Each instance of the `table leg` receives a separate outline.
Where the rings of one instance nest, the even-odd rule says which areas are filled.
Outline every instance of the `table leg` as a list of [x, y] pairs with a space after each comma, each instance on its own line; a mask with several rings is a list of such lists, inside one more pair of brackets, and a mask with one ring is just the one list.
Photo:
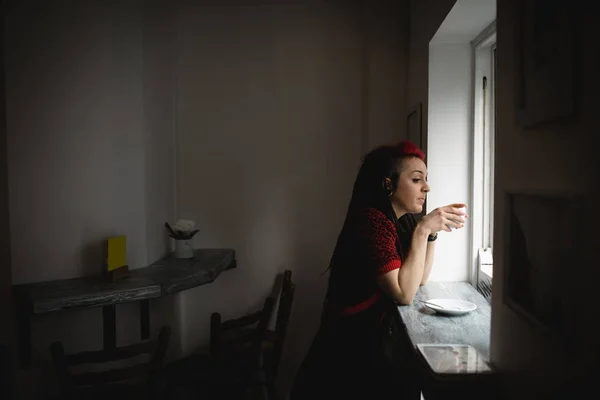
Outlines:
[[108, 305], [103, 307], [103, 346], [105, 350], [108, 350], [116, 348], [116, 305]]
[[32, 342], [31, 327], [31, 320], [32, 316], [24, 310], [17, 308], [16, 321], [17, 336], [18, 360], [19, 367], [26, 368], [31, 365]]
[[146, 299], [140, 301], [140, 325], [141, 339], [142, 341], [146, 340], [150, 338], [150, 301]]

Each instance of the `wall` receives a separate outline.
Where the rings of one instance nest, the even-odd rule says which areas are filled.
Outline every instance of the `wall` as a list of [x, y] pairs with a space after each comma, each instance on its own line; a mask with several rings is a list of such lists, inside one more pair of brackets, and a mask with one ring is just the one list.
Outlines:
[[[498, 58], [496, 107], [496, 149], [494, 259], [494, 276], [491, 349], [492, 363], [505, 374], [509, 398], [520, 399], [542, 398], [553, 395], [557, 398], [575, 398], [591, 387], [592, 378], [597, 377], [598, 350], [595, 331], [591, 328], [595, 314], [582, 304], [591, 302], [599, 279], [598, 264], [593, 245], [594, 236], [588, 233], [598, 224], [598, 213], [594, 212], [598, 196], [598, 166], [593, 135], [597, 130], [597, 94], [600, 89], [598, 82], [592, 78], [598, 69], [598, 50], [591, 40], [598, 36], [598, 27], [593, 22], [596, 16], [583, 8], [581, 2], [572, 3], [575, 11], [574, 24], [578, 42], [576, 46], [577, 77], [576, 81], [577, 115], [569, 120], [555, 122], [524, 131], [514, 125], [515, 92], [513, 31], [518, 0], [497, 0], [497, 46]], [[567, 315], [568, 327], [561, 338], [545, 332], [516, 314], [504, 304], [503, 283], [505, 270], [504, 249], [505, 194], [507, 190], [583, 193], [586, 197], [581, 207], [582, 215], [574, 216], [582, 221], [581, 233], [570, 265], [566, 265], [561, 297], [569, 311]], [[411, 1], [411, 20], [410, 53], [407, 104], [427, 100], [427, 77], [422, 72], [426, 71], [428, 42], [454, 1]], [[587, 376], [576, 378], [586, 372]]]
[[[6, 13], [6, 36], [5, 40], [8, 176], [12, 260], [12, 279], [15, 284], [98, 274], [103, 266], [104, 239], [112, 235], [125, 234], [128, 238], [128, 263], [131, 268], [143, 267], [166, 253], [163, 223], [174, 215], [173, 185], [172, 118], [172, 56], [168, 53], [171, 41], [165, 41], [174, 21], [165, 8], [135, 0], [87, 4], [63, 0], [51, 3], [23, 0], [8, 2]], [[54, 383], [53, 375], [43, 373], [49, 371], [48, 346], [53, 340], [62, 340], [68, 352], [101, 348], [101, 309], [48, 314], [33, 320], [34, 368], [24, 372], [24, 391], [44, 393], [48, 387], [36, 383]], [[138, 308], [134, 303], [117, 307], [118, 344], [139, 340]], [[172, 351], [177, 351], [179, 339], [175, 296], [152, 303], [152, 332], [156, 331], [159, 324], [168, 323], [175, 329]]]
[[[171, 243], [164, 231], [164, 222], [175, 220], [175, 138], [174, 134], [176, 127], [175, 115], [176, 55], [176, 8], [171, 2], [160, 0], [145, 0], [143, 10], [137, 11], [143, 18], [143, 41], [142, 45], [143, 61], [143, 123], [145, 156], [144, 167], [145, 220], [146, 224], [145, 241], [146, 261], [150, 263], [163, 257], [171, 249]], [[151, 331], [156, 332], [161, 324], [168, 324], [172, 330], [168, 356], [168, 360], [178, 357], [182, 354], [181, 335], [181, 298], [178, 294], [151, 302]], [[136, 326], [133, 333], [140, 331]]]
[[[548, 394], [584, 370], [597, 367], [598, 351], [596, 331], [592, 328], [596, 314], [583, 304], [589, 304], [597, 290], [599, 277], [596, 237], [593, 233], [598, 223], [598, 213], [594, 211], [597, 203], [599, 175], [597, 156], [597, 142], [593, 136], [598, 130], [597, 112], [598, 106], [597, 94], [600, 89], [598, 82], [594, 77], [599, 68], [598, 47], [593, 38], [598, 37], [599, 31], [595, 15], [584, 8], [580, 1], [573, 2], [574, 22], [578, 41], [575, 47], [577, 111], [573, 118], [548, 124], [524, 131], [514, 125], [515, 91], [513, 29], [516, 19], [517, 0], [498, 0], [497, 51], [497, 88], [495, 218], [494, 247], [494, 274], [491, 353], [492, 361], [505, 371], [519, 373], [520, 378], [510, 382], [514, 390], [513, 398], [535, 398], [539, 394]], [[562, 334], [562, 340], [529, 323], [506, 307], [502, 290], [502, 284], [507, 265], [503, 255], [506, 245], [504, 241], [505, 191], [535, 191], [580, 193], [585, 196], [581, 208], [581, 215], [572, 216], [581, 222], [581, 235], [573, 239], [572, 262], [565, 266], [560, 296], [568, 311], [566, 316], [567, 328]], [[568, 392], [568, 398], [577, 398], [577, 394]], [[590, 375], [588, 383], [591, 388], [591, 378], [598, 375]]]
[[408, 107], [410, 107], [418, 102], [422, 102], [422, 112], [423, 130], [427, 130], [428, 110], [428, 76], [429, 54], [429, 43], [432, 38], [454, 5], [457, 0], [410, 0], [410, 14], [408, 56], [407, 84], [406, 89], [406, 102]]
[[[439, 93], [435, 94], [436, 98], [430, 96], [429, 92], [430, 52], [430, 41], [454, 5], [457, 0], [410, 0], [410, 12], [407, 79], [406, 88], [406, 103], [408, 108], [421, 102], [422, 116], [422, 132], [424, 132], [424, 148], [429, 153], [430, 145], [436, 146], [429, 137], [429, 113], [430, 101], [435, 102]], [[447, 158], [435, 160], [435, 154], [426, 154], [431, 185], [431, 191], [428, 195], [427, 208], [429, 212], [436, 207], [458, 201], [465, 201], [458, 198], [449, 199], [439, 186], [450, 180], [441, 178], [441, 174], [435, 175], [436, 161], [441, 168]], [[444, 257], [444, 252], [451, 250], [447, 248], [452, 242], [444, 243], [440, 240], [436, 245], [436, 255], [435, 264], [431, 274], [431, 281], [447, 279], [460, 280], [465, 275], [462, 271], [449, 268], [445, 266], [447, 261], [456, 262], [455, 256]], [[465, 236], [465, 232], [455, 232], [443, 239], [457, 240], [456, 234]], [[442, 131], [438, 130], [439, 134], [444, 135]], [[431, 167], [435, 169], [431, 172]]]
[[[428, 195], [428, 209], [432, 210], [438, 207], [453, 203], [463, 202], [470, 205], [471, 187], [471, 160], [472, 124], [472, 86], [471, 45], [467, 43], [430, 43], [429, 48], [428, 117], [427, 127], [428, 143], [427, 149], [429, 180], [432, 190]], [[430, 279], [434, 281], [468, 281], [470, 277], [470, 237], [472, 224], [468, 223], [464, 228], [450, 233], [442, 232], [436, 246], [436, 255]], [[472, 215], [471, 207], [466, 210]]]
[[218, 309], [227, 319], [257, 307], [271, 287], [277, 273], [291, 268], [297, 288], [284, 359], [283, 386], [287, 386], [317, 329], [327, 276], [322, 274], [326, 269], [344, 216], [360, 158], [367, 148], [404, 137], [404, 103], [405, 55], [402, 8], [386, 2], [372, 2], [366, 10], [347, 2], [326, 2], [315, 5], [269, 5], [240, 7], [190, 7], [180, 9], [178, 22], [177, 151], [177, 217], [194, 219], [200, 227], [194, 245], [205, 247], [234, 247], [237, 253], [239, 267], [222, 275], [214, 284], [186, 292], [182, 297], [184, 329], [183, 344], [186, 352], [207, 343], [209, 313]]
[[[0, 321], [2, 321], [0, 332], [0, 343], [11, 345], [13, 343], [14, 335], [12, 330], [13, 324], [11, 283], [12, 283], [10, 263], [10, 233], [8, 217], [8, 192], [7, 169], [6, 129], [5, 100], [4, 89], [5, 85], [4, 72], [4, 62], [0, 59], [0, 225], [2, 228], [0, 230]], [[2, 17], [0, 21], [0, 54], [3, 54], [4, 44], [4, 21]], [[3, 5], [0, 1], [0, 15], [3, 16]]]
[[472, 279], [473, 249], [472, 241], [474, 224], [479, 211], [473, 201], [472, 175], [473, 161], [469, 154], [473, 154], [473, 64], [471, 41], [496, 18], [495, 0], [460, 0], [456, 1], [427, 1], [411, 2], [409, 62], [407, 92], [408, 104], [422, 103], [422, 130], [426, 137], [424, 147], [426, 151], [430, 185], [432, 189], [428, 196], [427, 211], [453, 203], [466, 203], [468, 212], [471, 217], [463, 229], [450, 233], [442, 232], [440, 240], [436, 246], [436, 256], [431, 276], [431, 281], [468, 281]]
[[97, 273], [103, 264], [101, 237], [126, 233], [129, 242], [128, 263], [134, 268], [146, 264], [145, 239], [144, 152], [143, 139], [141, 21], [131, 1], [123, 3], [120, 7], [76, 5], [66, 2], [51, 5], [21, 0], [10, 12], [7, 23], [7, 97], [10, 203], [13, 268], [13, 282], [18, 283], [65, 278]]
[[[226, 273], [214, 284], [152, 303], [153, 330], [162, 322], [183, 330], [174, 334], [174, 352], [190, 351], [206, 342], [209, 312], [218, 309], [226, 316], [238, 315], [258, 305], [279, 271], [292, 267], [298, 288], [286, 354], [285, 377], [290, 378], [316, 330], [326, 277], [319, 274], [326, 268], [344, 213], [360, 156], [374, 145], [404, 138], [405, 80], [407, 2], [296, 2], [292, 4], [219, 7], [198, 7], [181, 0], [178, 10], [168, 2], [134, 0], [85, 5], [64, 0], [48, 4], [27, 0], [12, 0], [7, 10], [6, 46], [8, 179], [13, 283], [23, 283], [96, 274], [102, 267], [102, 242], [108, 235], [128, 235], [130, 268], [142, 267], [166, 252], [162, 223], [179, 217], [194, 218], [200, 226], [197, 246], [235, 247], [239, 257], [239, 269]], [[94, 309], [47, 315], [34, 319], [34, 368], [20, 372], [24, 398], [45, 394], [53, 385], [47, 350], [52, 340], [62, 340], [69, 352], [101, 347], [101, 312]], [[139, 339], [136, 305], [118, 306], [118, 335], [120, 344]]]
[[170, 245], [168, 237], [163, 232], [164, 221], [172, 221], [175, 217], [175, 162], [174, 158], [175, 150], [174, 140], [175, 118], [175, 109], [174, 96], [176, 77], [176, 56], [174, 43], [176, 39], [176, 8], [168, 3], [161, 0], [145, 0], [143, 11], [143, 42], [142, 46], [143, 60], [143, 112], [145, 156], [144, 163], [146, 227], [146, 258], [148, 262], [159, 259]]

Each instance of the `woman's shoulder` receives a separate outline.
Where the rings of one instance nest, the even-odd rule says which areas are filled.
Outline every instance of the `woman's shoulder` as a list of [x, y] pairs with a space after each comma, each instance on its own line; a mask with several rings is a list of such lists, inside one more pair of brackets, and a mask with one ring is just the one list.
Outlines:
[[[358, 207], [353, 210], [352, 214], [354, 218], [384, 223], [393, 226], [395, 225], [393, 221], [382, 211], [374, 207]], [[406, 213], [397, 221], [399, 224], [404, 226], [408, 228], [413, 228], [417, 225], [418, 221], [414, 214]]]
[[353, 218], [354, 222], [360, 225], [364, 226], [379, 227], [383, 228], [392, 229], [395, 231], [395, 225], [385, 213], [378, 209], [373, 207], [361, 207], [354, 210], [353, 214]]
[[385, 213], [378, 209], [373, 207], [362, 207], [354, 210], [352, 219], [353, 221], [352, 225], [367, 228], [370, 230], [387, 230], [402, 234], [412, 234], [418, 224], [418, 220], [414, 214], [408, 213], [401, 217], [395, 224]]
[[368, 207], [364, 209], [364, 212], [366, 217], [372, 220], [383, 221], [391, 223], [393, 222], [380, 210], [376, 208], [372, 207]]

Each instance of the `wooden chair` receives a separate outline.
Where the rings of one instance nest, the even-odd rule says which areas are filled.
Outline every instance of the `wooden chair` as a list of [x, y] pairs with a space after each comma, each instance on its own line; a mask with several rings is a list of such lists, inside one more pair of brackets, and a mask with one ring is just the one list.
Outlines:
[[[284, 273], [279, 298], [279, 303], [274, 330], [266, 329], [269, 321], [265, 322], [265, 329], [261, 328], [250, 331], [242, 321], [257, 321], [258, 313], [224, 323], [227, 327], [230, 341], [219, 342], [219, 333], [211, 337], [211, 346], [218, 346], [229, 351], [229, 356], [232, 360], [236, 357], [249, 358], [238, 346], [231, 345], [251, 338], [255, 340], [261, 334], [259, 347], [251, 350], [251, 359], [260, 360], [258, 371], [259, 379], [255, 374], [249, 381], [248, 386], [255, 387], [260, 385], [267, 391], [266, 396], [271, 400], [277, 399], [275, 384], [278, 374], [284, 347], [295, 291], [295, 286], [292, 281], [292, 271], [287, 269]], [[261, 317], [271, 319], [271, 312], [264, 309]], [[211, 320], [211, 326], [218, 327], [217, 321]], [[275, 300], [269, 297], [268, 301], [273, 303], [272, 308], [275, 304]], [[214, 313], [213, 318], [220, 318], [219, 313]]]
[[276, 323], [274, 331], [268, 330], [263, 341], [263, 350], [265, 353], [265, 361], [267, 364], [267, 371], [269, 374], [269, 380], [273, 380], [273, 385], [278, 374], [284, 347], [290, 317], [295, 293], [295, 285], [292, 281], [292, 270], [285, 270], [283, 278], [282, 287], [280, 292]]
[[[165, 326], [160, 329], [157, 340], [144, 342], [108, 350], [91, 351], [67, 355], [61, 342], [55, 342], [49, 347], [58, 379], [61, 399], [73, 400], [78, 399], [96, 399], [125, 398], [129, 400], [136, 399], [155, 399], [161, 397], [162, 389], [159, 383], [160, 373], [170, 338], [170, 328]], [[147, 359], [134, 364], [91, 372], [77, 373], [72, 370], [80, 368], [84, 365], [97, 367], [107, 363], [131, 361], [143, 357]]]
[[263, 369], [262, 354], [262, 346], [276, 302], [275, 298], [269, 297], [265, 300], [262, 310], [233, 320], [222, 321], [221, 314], [216, 312], [211, 315], [210, 332], [209, 367], [208, 371], [209, 377], [210, 399], [225, 398], [230, 399], [243, 398], [249, 390], [266, 390], [268, 383]]
[[242, 398], [247, 389], [262, 389], [266, 392], [265, 396], [271, 400], [276, 399], [275, 382], [279, 368], [296, 286], [291, 281], [292, 274], [291, 270], [285, 270], [283, 277], [279, 297], [279, 303], [274, 331], [268, 328], [276, 303], [275, 297], [267, 297], [262, 310], [233, 320], [223, 321], [221, 315], [216, 312], [211, 315], [211, 329], [209, 354], [196, 354], [174, 362], [165, 367], [171, 397], [175, 397], [178, 391], [204, 399], [235, 398]]
[[11, 364], [11, 355], [9, 347], [4, 344], [0, 344], [0, 399], [10, 400], [14, 398], [13, 374], [13, 370]]

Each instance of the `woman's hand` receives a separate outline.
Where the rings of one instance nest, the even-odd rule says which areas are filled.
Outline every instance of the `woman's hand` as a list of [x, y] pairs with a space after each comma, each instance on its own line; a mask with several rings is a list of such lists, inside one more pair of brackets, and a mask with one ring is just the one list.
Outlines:
[[467, 207], [467, 204], [457, 203], [435, 209], [423, 217], [421, 219], [418, 224], [419, 227], [429, 234], [434, 234], [443, 230], [449, 232], [453, 229], [458, 229], [464, 227], [465, 219], [469, 216], [461, 209]]

